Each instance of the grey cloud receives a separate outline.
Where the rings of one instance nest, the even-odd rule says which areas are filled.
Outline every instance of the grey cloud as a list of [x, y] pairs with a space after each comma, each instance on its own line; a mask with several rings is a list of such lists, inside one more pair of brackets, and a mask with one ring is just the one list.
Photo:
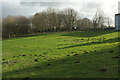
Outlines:
[[91, 2], [87, 2], [86, 4], [81, 7], [81, 10], [84, 12], [93, 12], [94, 11], [95, 13], [96, 9], [98, 9], [102, 7], [102, 3], [100, 3], [94, 2], [96, 3]]
[[3, 18], [9, 15], [18, 16], [19, 15], [23, 15], [28, 17], [28, 16], [32, 15], [36, 12], [38, 11], [42, 11], [42, 9], [41, 8], [37, 8], [37, 10], [35, 6], [34, 9], [31, 5], [31, 7], [25, 7], [14, 3], [8, 2], [4, 2], [2, 6], [2, 16]]
[[9, 2], [6, 2], [2, 3], [2, 17], [5, 17], [9, 15], [9, 14], [16, 15], [18, 14], [19, 10], [16, 6], [15, 8], [15, 4], [13, 7]]
[[20, 2], [21, 5], [26, 6], [35, 6], [48, 7], [58, 7], [62, 5], [64, 3], [60, 2]]
[[85, 15], [83, 16], [90, 17], [90, 15], [94, 12], [92, 11], [96, 12], [95, 11], [97, 4], [92, 4], [94, 3], [88, 2], [86, 5], [84, 2], [84, 5], [80, 3], [77, 4], [74, 2], [75, 3], [71, 2], [63, 2], [65, 3], [61, 2], [20, 2], [18, 6], [18, 4], [10, 3], [3, 3], [3, 7], [2, 11], [3, 13], [3, 17], [5, 17], [10, 14], [11, 15], [17, 16], [18, 15], [22, 15], [29, 16], [33, 14], [34, 13], [42, 11], [43, 7], [45, 10], [45, 8], [50, 7], [55, 7], [60, 9], [64, 7], [65, 8], [66, 7], [67, 8], [68, 7], [75, 8], [75, 6], [80, 6], [80, 7], [76, 9], [81, 11], [77, 11], [83, 14]]
[[102, 3], [98, 2], [91, 2], [93, 1], [89, 2], [83, 3], [85, 4], [80, 7], [80, 11], [83, 15], [84, 13], [84, 17], [88, 17], [88, 18], [92, 19], [92, 18], [95, 14], [96, 10], [101, 8], [102, 7]]
[[2, 16], [2, 3], [0, 1], [0, 20]]
[[[83, 14], [83, 18], [84, 17], [92, 18], [94, 15], [98, 7], [99, 8], [103, 8], [104, 10], [104, 5], [103, 7], [102, 2], [104, 2], [104, 0], [98, 1], [100, 0], [82, 0], [79, 2], [18, 2], [17, 4], [10, 2], [12, 3], [3, 3], [2, 11], [3, 15], [3, 17], [6, 17], [7, 15], [11, 15], [15, 16], [20, 15], [29, 16], [34, 14], [38, 12], [42, 12], [40, 11], [44, 10], [49, 7], [55, 8], [60, 10], [66, 8], [68, 8], [69, 7], [74, 9], [78, 11], [76, 12], [79, 12], [79, 14]], [[116, 10], [116, 3], [115, 5], [111, 6], [114, 8], [112, 8], [110, 9], [114, 10], [113, 12]], [[114, 14], [111, 12], [111, 13], [113, 16]], [[115, 7], [113, 7], [113, 6], [115, 6]]]
[[87, 8], [100, 8], [102, 4], [103, 3], [97, 2], [93, 3], [92, 0], [90, 3], [89, 1], [86, 5]]

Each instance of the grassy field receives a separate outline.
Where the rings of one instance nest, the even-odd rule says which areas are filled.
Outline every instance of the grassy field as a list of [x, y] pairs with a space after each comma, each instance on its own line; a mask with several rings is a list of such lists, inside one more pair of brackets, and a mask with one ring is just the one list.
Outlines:
[[118, 44], [118, 38], [120, 39], [120, 37], [118, 37], [118, 33], [120, 31], [110, 30], [98, 30], [94, 31], [90, 31], [70, 32], [65, 32], [51, 33], [41, 34], [37, 36], [25, 37], [18, 38], [8, 39], [2, 41], [2, 64], [3, 78], [117, 78], [118, 76], [118, 61], [120, 58], [118, 55]]

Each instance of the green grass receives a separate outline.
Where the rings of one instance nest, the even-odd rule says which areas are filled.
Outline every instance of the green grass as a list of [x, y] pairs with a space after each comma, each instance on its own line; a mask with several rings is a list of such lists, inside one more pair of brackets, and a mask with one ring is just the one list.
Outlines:
[[[118, 37], [118, 32], [120, 31], [108, 30], [93, 30], [95, 31], [90, 31], [70, 32], [66, 32], [50, 33], [42, 34], [38, 36], [24, 37], [19, 38], [7, 39], [2, 41], [2, 59], [6, 59], [2, 61], [2, 64], [3, 78], [28, 78], [26, 77], [33, 78], [117, 78], [118, 76], [118, 45], [119, 41], [118, 40], [120, 37]], [[35, 59], [37, 60], [39, 61], [35, 61]]]

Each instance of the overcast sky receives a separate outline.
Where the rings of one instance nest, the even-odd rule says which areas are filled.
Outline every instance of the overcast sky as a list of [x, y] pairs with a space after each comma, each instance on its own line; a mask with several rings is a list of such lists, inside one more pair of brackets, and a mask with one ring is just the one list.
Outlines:
[[28, 17], [35, 14], [35, 13], [40, 12], [43, 10], [44, 10], [49, 7], [53, 8], [60, 9], [60, 10], [66, 8], [71, 8], [75, 9], [78, 13], [84, 15], [82, 16], [87, 17], [91, 19], [92, 19], [92, 18], [94, 15], [97, 9], [102, 9], [104, 11], [105, 15], [109, 16], [110, 17], [114, 20], [114, 17], [117, 12], [118, 14], [118, 1], [120, 0], [65, 0], [67, 1], [63, 0], [65, 1], [61, 0], [45, 0], [47, 1], [39, 0], [24, 0], [24, 3], [23, 0], [14, 0], [10, 1], [8, 0], [4, 0], [4, 2], [2, 4], [2, 17], [5, 17], [9, 15], [17, 16], [18, 15], [23, 15]]

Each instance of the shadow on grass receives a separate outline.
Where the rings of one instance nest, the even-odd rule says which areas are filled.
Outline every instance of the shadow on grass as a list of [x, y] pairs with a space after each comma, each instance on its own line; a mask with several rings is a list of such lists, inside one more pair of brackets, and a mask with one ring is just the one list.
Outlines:
[[[119, 47], [113, 47], [115, 48], [106, 49], [99, 51], [95, 52], [83, 53], [84, 54], [78, 53], [80, 55], [73, 56], [71, 53], [70, 56], [65, 56], [56, 60], [49, 62], [44, 62], [44, 64], [37, 62], [37, 64], [32, 66], [26, 66], [26, 67], [21, 69], [8, 72], [4, 73], [3, 74], [3, 78], [7, 79], [5, 78], [8, 76], [15, 76], [9, 78], [14, 78], [16, 75], [19, 76], [15, 78], [26, 78], [24, 79], [33, 78], [117, 78], [118, 76], [118, 64], [117, 59], [111, 58], [118, 55], [117, 48]], [[112, 50], [115, 52], [113, 53], [109, 53], [110, 50]], [[46, 65], [48, 64], [52, 64], [50, 66]], [[39, 66], [39, 68], [34, 68], [37, 66]]]
[[120, 41], [120, 37], [116, 37], [118, 38], [115, 38], [107, 40], [100, 41], [87, 43], [74, 45], [65, 47], [59, 48], [57, 49], [61, 49], [70, 48], [77, 47], [90, 45], [94, 45], [97, 44], [95, 45], [99, 44], [108, 43], [112, 43], [119, 42]]
[[118, 31], [112, 30], [91, 30], [89, 31], [85, 31], [73, 32], [61, 35], [62, 36], [66, 36], [79, 37], [92, 37], [102, 35], [111, 33], [116, 32]]
[[49, 33], [39, 33], [37, 34], [30, 34], [26, 35], [28, 34], [18, 36], [11, 38], [5, 38], [2, 40], [7, 40], [16, 39], [23, 38], [32, 37], [45, 36], [51, 34]]
[[36, 34], [24, 35], [16, 37], [14, 38], [23, 38], [28, 37], [32, 37], [45, 36], [51, 34], [49, 33], [40, 33]]

